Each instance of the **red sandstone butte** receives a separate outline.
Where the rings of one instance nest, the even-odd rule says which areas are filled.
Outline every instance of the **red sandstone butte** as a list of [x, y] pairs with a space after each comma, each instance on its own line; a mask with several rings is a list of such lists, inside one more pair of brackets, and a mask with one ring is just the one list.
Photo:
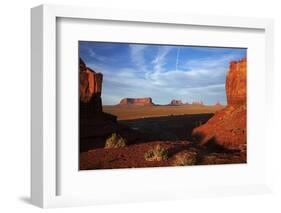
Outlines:
[[246, 103], [247, 92], [246, 83], [247, 61], [246, 57], [242, 59], [243, 60], [231, 62], [226, 78], [226, 84], [227, 106], [223, 109], [215, 113], [215, 115], [205, 124], [194, 129], [192, 135], [198, 139], [201, 145], [206, 145], [214, 143], [220, 145], [225, 148], [230, 149], [243, 149], [246, 144], [246, 114], [247, 116]]
[[87, 67], [83, 60], [80, 58], [79, 65], [79, 74], [80, 82], [79, 87], [80, 93], [79, 116], [79, 121], [80, 129], [79, 133], [80, 135], [80, 139], [93, 137], [100, 136], [104, 136], [116, 131], [117, 125], [117, 120], [116, 116], [103, 112], [102, 107], [102, 101], [101, 96], [103, 75], [101, 73], [97, 73], [91, 69]]
[[80, 80], [80, 100], [85, 103], [89, 102], [93, 96], [100, 96], [101, 94], [102, 84], [103, 76], [101, 73], [97, 73], [91, 69], [87, 67], [86, 66], [84, 62], [80, 58], [80, 70], [79, 74]]
[[227, 72], [226, 85], [226, 89], [227, 101], [228, 105], [238, 105], [245, 104], [246, 102], [246, 89], [247, 91], [246, 83], [246, 79], [247, 63], [246, 58], [245, 58], [240, 61], [235, 61], [230, 63], [230, 67], [228, 73]]
[[155, 104], [152, 102], [152, 98], [148, 97], [144, 98], [125, 98], [120, 101], [119, 105], [124, 105], [139, 106], [152, 106]]
[[183, 105], [183, 102], [180, 100], [175, 100], [175, 99], [171, 101], [169, 105], [176, 106]]

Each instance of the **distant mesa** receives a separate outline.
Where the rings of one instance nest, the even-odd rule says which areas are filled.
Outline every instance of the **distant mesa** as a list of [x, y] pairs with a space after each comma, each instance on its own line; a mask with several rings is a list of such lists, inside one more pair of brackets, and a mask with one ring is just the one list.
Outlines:
[[192, 105], [198, 105], [203, 106], [204, 105], [203, 101], [194, 101], [193, 100]]
[[147, 97], [143, 98], [123, 98], [118, 105], [125, 106], [154, 106], [155, 104], [153, 102], [151, 97]]
[[172, 99], [169, 105], [174, 106], [178, 106], [183, 105], [183, 102], [181, 100], [177, 100], [173, 99], [173, 101]]

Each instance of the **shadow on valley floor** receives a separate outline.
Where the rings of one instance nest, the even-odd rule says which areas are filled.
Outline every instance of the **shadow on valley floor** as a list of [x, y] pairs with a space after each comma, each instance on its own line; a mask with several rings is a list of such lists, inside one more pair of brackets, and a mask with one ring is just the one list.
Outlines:
[[[181, 115], [173, 116], [155, 117], [118, 121], [118, 133], [128, 141], [128, 146], [112, 149], [104, 149], [105, 142], [109, 135], [103, 137], [87, 138], [82, 138], [80, 142], [80, 147], [79, 166], [80, 170], [105, 169], [131, 168], [160, 167], [175, 166], [174, 162], [181, 153], [186, 153], [195, 157], [195, 165], [231, 164], [234, 163], [247, 163], [247, 157], [246, 152], [241, 152], [237, 150], [227, 150], [216, 144], [216, 138], [211, 138], [206, 145], [202, 146], [197, 143], [201, 138], [192, 138], [191, 134], [194, 128], [207, 122], [214, 114], [209, 114]], [[167, 151], [168, 159], [159, 161], [147, 161], [144, 156], [149, 150], [153, 149], [158, 144]], [[198, 135], [198, 137], [202, 137], [205, 135]]]
[[[197, 114], [179, 115], [175, 115], [156, 117], [152, 117], [118, 121], [118, 123], [124, 127], [120, 129], [118, 133], [123, 137], [126, 138], [129, 144], [138, 144], [147, 143], [153, 141], [192, 141], [191, 133], [194, 128], [199, 126], [207, 122], [214, 114], [212, 113], [208, 113], [204, 114]], [[108, 136], [104, 137], [88, 138], [80, 138], [80, 152], [86, 151], [90, 149], [102, 148], [105, 144], [105, 141]]]
[[130, 127], [130, 128], [139, 132], [142, 138], [139, 139], [138, 142], [153, 141], [159, 140], [160, 141], [166, 141], [164, 140], [170, 141], [187, 140], [192, 141], [191, 134], [193, 129], [207, 122], [213, 115], [211, 112], [207, 114], [180, 115], [172, 116], [174, 115], [169, 116], [155, 117], [143, 118], [131, 120], [127, 120], [119, 121], [120, 123]]

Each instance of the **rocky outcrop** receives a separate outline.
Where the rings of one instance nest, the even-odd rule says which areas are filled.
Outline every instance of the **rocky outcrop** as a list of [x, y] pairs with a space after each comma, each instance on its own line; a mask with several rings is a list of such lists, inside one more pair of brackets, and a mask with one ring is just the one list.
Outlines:
[[80, 99], [85, 103], [89, 102], [90, 99], [94, 96], [100, 96], [101, 94], [102, 83], [102, 79], [103, 77], [101, 73], [97, 73], [89, 68], [82, 72], [80, 72]]
[[246, 103], [246, 93], [247, 89], [246, 80], [246, 75], [247, 63], [246, 58], [245, 58], [240, 61], [234, 61], [230, 63], [230, 67], [228, 73], [227, 72], [226, 85], [226, 89], [227, 101], [228, 105], [240, 105]]
[[175, 100], [175, 99], [171, 101], [169, 105], [174, 106], [184, 105], [182, 104], [184, 103], [180, 100]]
[[86, 65], [82, 59], [80, 59], [79, 64], [79, 77], [80, 81], [79, 85], [80, 97], [79, 111], [80, 131], [80, 140], [84, 138], [88, 138], [108, 135], [116, 130], [117, 125], [116, 116], [106, 113], [102, 112], [102, 101], [101, 97], [102, 87], [102, 83], [103, 75], [94, 71], [86, 66]]
[[152, 98], [148, 97], [144, 98], [125, 98], [120, 101], [119, 105], [124, 106], [128, 105], [131, 106], [152, 106], [155, 104], [152, 102]]
[[102, 103], [101, 98], [102, 82], [103, 76], [101, 73], [97, 73], [91, 69], [87, 67], [86, 66], [84, 62], [80, 58], [80, 73], [79, 71], [80, 86], [79, 91], [80, 89], [80, 110], [89, 113], [102, 112]]
[[216, 144], [228, 149], [243, 149], [246, 145], [246, 137], [247, 133], [246, 126], [246, 116], [247, 112], [246, 107], [246, 77], [247, 61], [245, 57], [243, 60], [231, 62], [226, 78], [226, 84], [227, 106], [223, 109], [215, 113], [215, 114], [207, 123], [200, 126], [194, 129], [192, 135], [199, 140], [200, 145], [207, 145]]

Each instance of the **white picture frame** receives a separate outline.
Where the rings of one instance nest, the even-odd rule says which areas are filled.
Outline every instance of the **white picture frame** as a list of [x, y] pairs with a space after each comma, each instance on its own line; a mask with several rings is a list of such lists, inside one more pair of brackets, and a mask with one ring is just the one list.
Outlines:
[[[266, 177], [256, 184], [223, 185], [215, 187], [200, 187], [200, 183], [194, 183], [194, 188], [188, 190], [184, 187], [181, 189], [172, 186], [165, 190], [156, 190], [151, 196], [147, 196], [140, 194], [124, 194], [121, 196], [117, 193], [108, 191], [108, 196], [91, 195], [58, 195], [58, 175], [61, 169], [58, 165], [59, 153], [57, 143], [57, 92], [58, 83], [57, 76], [57, 53], [57, 22], [58, 18], [73, 19], [102, 20], [125, 22], [148, 23], [166, 25], [196, 26], [209, 27], [217, 27], [230, 29], [255, 29], [264, 31], [265, 53], [264, 73], [266, 76], [265, 83], [265, 87], [267, 114], [263, 121], [266, 126], [266, 130], [263, 134], [268, 148], [270, 126], [272, 123], [269, 116], [273, 102], [271, 92], [273, 88], [273, 21], [269, 19], [246, 18], [236, 17], [224, 17], [197, 15], [166, 13], [157, 13], [145, 11], [129, 11], [95, 8], [91, 8], [67, 6], [42, 5], [31, 9], [31, 23], [32, 27], [31, 31], [32, 81], [32, 95], [31, 142], [31, 200], [33, 204], [44, 208], [51, 207], [73, 206], [80, 205], [87, 205], [103, 203], [129, 202], [136, 202], [146, 200], [180, 199], [190, 197], [222, 195], [236, 195], [270, 192], [270, 162], [263, 159], [266, 163], [260, 172], [264, 172]], [[180, 174], [184, 170], [172, 170]], [[177, 195], [167, 193], [169, 191], [176, 192]]]

